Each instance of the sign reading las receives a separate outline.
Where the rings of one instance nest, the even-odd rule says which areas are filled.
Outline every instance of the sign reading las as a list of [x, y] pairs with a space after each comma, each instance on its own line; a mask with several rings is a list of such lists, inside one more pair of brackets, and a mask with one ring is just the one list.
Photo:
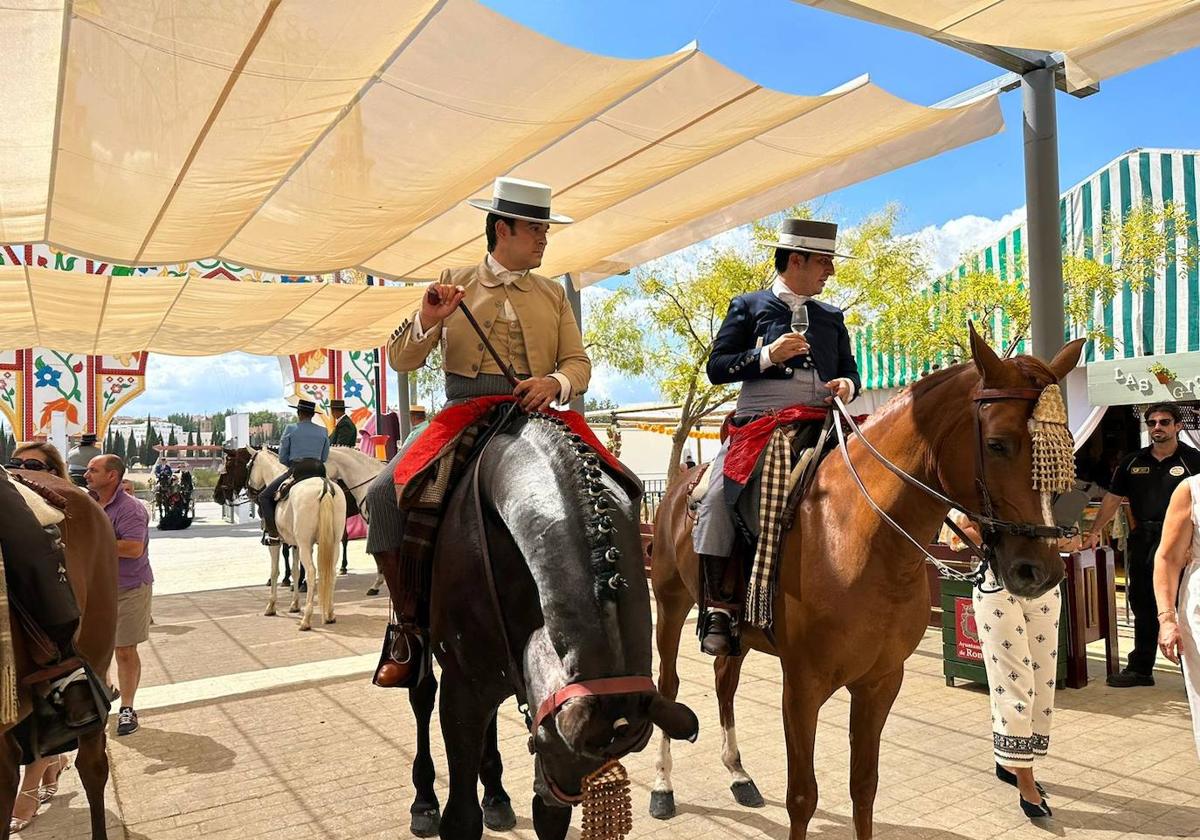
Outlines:
[[[1200, 351], [1094, 362], [1087, 365], [1089, 401], [1094, 405], [1117, 405], [1200, 400]], [[1148, 370], [1153, 363], [1160, 363], [1174, 374], [1165, 383]]]

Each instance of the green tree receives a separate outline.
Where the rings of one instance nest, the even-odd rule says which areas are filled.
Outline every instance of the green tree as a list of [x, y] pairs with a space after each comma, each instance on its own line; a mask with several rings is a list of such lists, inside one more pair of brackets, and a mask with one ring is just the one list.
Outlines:
[[[952, 363], [969, 358], [968, 321], [973, 322], [984, 338], [997, 347], [1001, 337], [994, 333], [999, 314], [1007, 317], [1009, 346], [1029, 338], [1031, 323], [1030, 297], [1022, 279], [1029, 274], [1023, 265], [1015, 266], [1008, 279], [978, 267], [983, 261], [976, 255], [964, 255], [959, 263], [974, 267], [961, 276], [914, 283], [909, 292], [861, 313], [854, 313], [854, 324], [873, 324], [873, 343], [878, 350], [905, 355], [919, 364]], [[1133, 209], [1122, 221], [1115, 214], [1103, 219], [1101, 241], [1086, 253], [1064, 255], [1065, 320], [1077, 335], [1093, 340], [1103, 349], [1112, 349], [1115, 340], [1092, 318], [1096, 306], [1108, 306], [1126, 286], [1136, 293], [1142, 291], [1173, 257], [1181, 274], [1197, 261], [1194, 248], [1177, 249], [1175, 233], [1187, 218], [1177, 206], [1169, 202], [1160, 208], [1147, 205]]]
[[1100, 241], [1088, 254], [1064, 256], [1063, 273], [1066, 290], [1065, 311], [1067, 323], [1076, 329], [1077, 334], [1093, 340], [1103, 350], [1114, 349], [1115, 337], [1105, 332], [1102, 321], [1098, 324], [1092, 322], [1095, 305], [1108, 306], [1125, 287], [1138, 294], [1163, 271], [1170, 260], [1174, 259], [1179, 277], [1185, 276], [1198, 259], [1195, 246], [1178, 247], [1177, 232], [1186, 229], [1188, 218], [1184, 209], [1172, 202], [1166, 202], [1160, 208], [1147, 203], [1132, 209], [1122, 221], [1114, 212], [1103, 220]]
[[585, 397], [584, 406], [585, 413], [599, 411], [616, 409], [620, 406], [610, 398]]
[[178, 445], [177, 437], [174, 429], [172, 428], [169, 432], [168, 440], [167, 441], [167, 445], [172, 446]]
[[[594, 359], [631, 376], [650, 376], [665, 399], [681, 406], [680, 420], [672, 436], [672, 449], [666, 466], [669, 478], [676, 473], [689, 433], [705, 415], [736, 396], [740, 385], [714, 386], [707, 380], [706, 363], [732, 297], [767, 287], [774, 275], [772, 247], [781, 217], [811, 218], [811, 208], [801, 205], [752, 225], [753, 246], [714, 248], [699, 260], [695, 270], [670, 277], [640, 273], [593, 308], [584, 338]], [[891, 205], [867, 217], [842, 237], [839, 246], [857, 259], [840, 263], [822, 298], [851, 310], [847, 320], [862, 322], [887, 308], [893, 299], [911, 297], [913, 287], [928, 275], [920, 244], [894, 235], [900, 212], [898, 205]]]
[[136, 462], [140, 461], [139, 452], [139, 448], [137, 444], [135, 435], [131, 429], [126, 445], [125, 459], [128, 466], [132, 466]]

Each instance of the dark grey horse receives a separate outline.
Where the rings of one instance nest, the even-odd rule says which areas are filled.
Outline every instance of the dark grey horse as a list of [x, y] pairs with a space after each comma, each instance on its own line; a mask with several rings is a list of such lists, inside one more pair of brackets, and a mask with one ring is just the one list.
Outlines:
[[532, 724], [530, 747], [535, 756], [533, 819], [538, 838], [556, 840], [564, 838], [586, 777], [612, 760], [644, 747], [656, 723], [672, 738], [694, 739], [699, 724], [690, 709], [660, 696], [651, 681], [651, 618], [638, 531], [637, 487], [613, 474], [584, 442], [555, 417], [516, 415], [491, 441], [452, 493], [440, 529], [435, 555], [430, 618], [431, 645], [443, 669], [440, 718], [450, 770], [449, 797], [440, 824], [440, 837], [469, 840], [482, 837], [483, 821], [477, 790], [486, 743], [494, 751], [496, 708], [514, 693], [526, 703]]

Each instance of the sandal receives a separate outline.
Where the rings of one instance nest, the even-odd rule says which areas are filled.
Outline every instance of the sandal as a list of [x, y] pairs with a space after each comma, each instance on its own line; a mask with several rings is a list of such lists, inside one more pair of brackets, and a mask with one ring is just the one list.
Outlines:
[[41, 804], [36, 791], [19, 791], [19, 796], [27, 796], [39, 801], [38, 802], [37, 808], [29, 818], [21, 818], [14, 816], [10, 816], [10, 834], [20, 832], [29, 826], [34, 820], [38, 816]]
[[72, 767], [68, 755], [59, 755], [58, 770], [52, 783], [45, 785], [41, 785], [37, 790], [37, 798], [39, 802], [43, 804], [49, 801], [52, 797], [58, 793], [59, 787], [59, 782], [63, 774]]

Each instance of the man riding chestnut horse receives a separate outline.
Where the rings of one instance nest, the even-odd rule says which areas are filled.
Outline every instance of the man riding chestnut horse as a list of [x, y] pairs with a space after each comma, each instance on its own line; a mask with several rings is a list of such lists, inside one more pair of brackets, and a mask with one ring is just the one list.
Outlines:
[[[525, 711], [534, 763], [533, 823], [539, 839], [565, 838], [575, 803], [613, 829], [597, 836], [616, 838], [629, 830], [622, 756], [645, 747], [655, 723], [674, 737], [694, 738], [698, 724], [692, 711], [661, 696], [651, 679], [651, 619], [638, 530], [641, 484], [601, 445], [580, 414], [551, 410], [585, 391], [592, 369], [563, 286], [532, 272], [541, 264], [550, 225], [571, 222], [551, 212], [549, 186], [500, 177], [491, 200], [469, 202], [486, 213], [487, 256], [473, 268], [445, 271], [389, 342], [389, 362], [400, 372], [419, 368], [439, 341], [443, 352], [448, 404], [390, 463], [368, 493], [368, 547], [388, 581], [397, 620], [388, 630], [375, 683], [406, 686], [418, 724], [412, 833], [473, 840], [487, 828], [505, 831], [517, 822], [500, 779], [496, 710], [513, 694]], [[444, 815], [439, 812], [427, 731], [437, 685], [426, 661], [431, 649], [441, 664], [440, 718], [450, 772], [449, 797]], [[483, 781], [482, 813], [476, 788]]]
[[[783, 222], [775, 247], [775, 278], [770, 288], [734, 298], [716, 338], [707, 366], [708, 378], [715, 384], [743, 382], [731, 424], [739, 429], [760, 418], [798, 405], [826, 409], [835, 395], [848, 403], [861, 391], [861, 383], [842, 313], [837, 307], [815, 300], [834, 271], [835, 247], [837, 224], [790, 218]], [[733, 506], [753, 513], [781, 489], [762, 485], [759, 503], [738, 504], [748, 486], [726, 478], [729, 449], [733, 435], [721, 447], [708, 472], [708, 485], [700, 502], [693, 537], [695, 550], [701, 561], [704, 601], [700, 632], [702, 651], [715, 656], [733, 656], [738, 649], [737, 632], [743, 601], [742, 570], [730, 562], [739, 537], [734, 522]], [[814, 437], [823, 420], [798, 419], [799, 430], [788, 433]], [[775, 534], [763, 534], [759, 542], [773, 542]], [[774, 549], [766, 544], [759, 551]]]

